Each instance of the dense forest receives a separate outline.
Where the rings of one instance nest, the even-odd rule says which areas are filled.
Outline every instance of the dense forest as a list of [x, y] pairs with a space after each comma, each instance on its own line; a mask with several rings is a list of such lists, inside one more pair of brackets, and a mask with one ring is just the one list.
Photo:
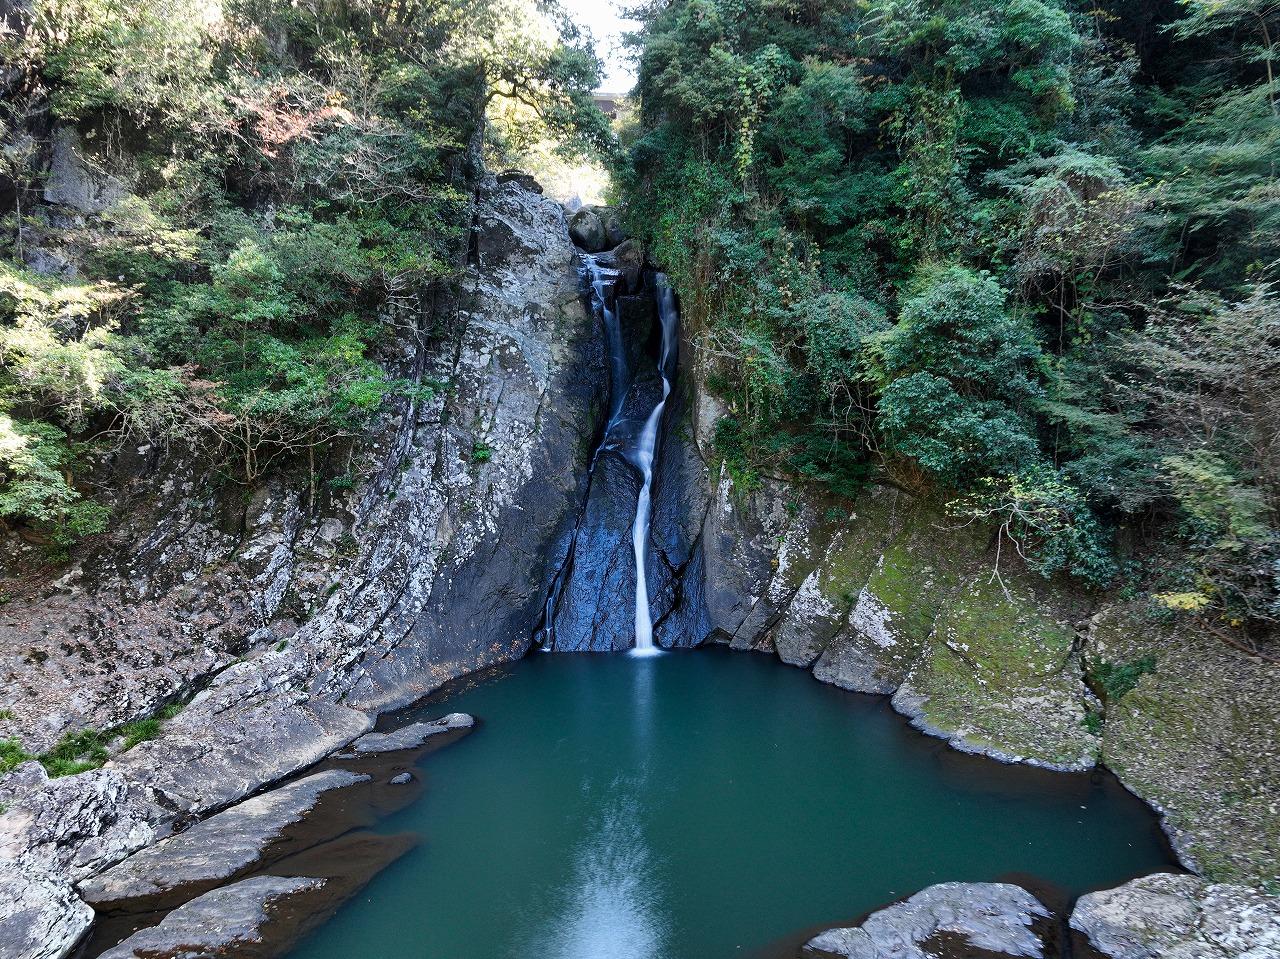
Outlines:
[[741, 484], [763, 474], [806, 479], [852, 494], [875, 467], [883, 480], [944, 497], [957, 523], [984, 522], [1042, 573], [1151, 596], [1154, 616], [1196, 616], [1230, 642], [1254, 648], [1280, 618], [1280, 303], [1274, 287], [1280, 251], [1280, 87], [1275, 76], [1280, 7], [1269, 0], [1147, 0], [1131, 3], [1064, 0], [677, 0], [644, 5], [637, 121], [623, 133], [629, 156], [620, 179], [630, 221], [683, 291], [700, 370], [732, 411], [716, 428], [717, 453]]
[[[590, 98], [600, 66], [588, 43], [558, 10], [519, 0], [302, 3], [238, 0], [219, 5], [189, 0], [38, 0], [8, 15], [0, 36], [0, 518], [44, 544], [55, 558], [109, 525], [109, 510], [94, 488], [94, 464], [126, 444], [181, 444], [204, 453], [224, 480], [249, 483], [275, 463], [319, 457], [358, 432], [389, 395], [437, 387], [394, 379], [375, 355], [391, 326], [412, 324], [427, 290], [456, 276], [466, 245], [471, 191], [487, 153], [499, 160], [533, 136], [557, 138], [566, 149], [607, 148], [612, 134]], [[349, 474], [331, 469], [328, 483], [350, 485]], [[92, 179], [68, 167], [73, 159], [91, 165]], [[509, 122], [486, 124], [490, 112]]]
[[[590, 99], [601, 69], [590, 42], [557, 6], [532, 0], [350, 0], [322, 3], [234, 0], [218, 10], [198, 0], [39, 0], [8, 15], [0, 43], [0, 518], [57, 557], [110, 525], [109, 498], [95, 488], [95, 464], [124, 446], [179, 443], [207, 454], [225, 480], [248, 484], [279, 462], [314, 463], [358, 433], [389, 396], [445, 386], [395, 378], [377, 354], [389, 328], [412, 322], [427, 291], [458, 276], [474, 183], [484, 163], [509, 165], [539, 139], [610, 163], [630, 226], [682, 291], [700, 377], [728, 403], [715, 440], [720, 459], [745, 487], [766, 473], [852, 496], [872, 477], [942, 497], [957, 524], [984, 522], [1043, 574], [1152, 596], [1157, 616], [1193, 616], [1252, 650], [1280, 618], [1280, 310], [1274, 285], [1280, 248], [1280, 83], [1274, 78], [1280, 8], [1267, 0], [1088, 2], [1073, 0], [669, 0], [641, 3], [635, 112], [616, 136]], [[85, 191], [59, 174], [67, 150], [99, 165], [99, 189], [71, 216], [39, 201]], [[350, 463], [322, 471], [334, 488], [354, 482]]]

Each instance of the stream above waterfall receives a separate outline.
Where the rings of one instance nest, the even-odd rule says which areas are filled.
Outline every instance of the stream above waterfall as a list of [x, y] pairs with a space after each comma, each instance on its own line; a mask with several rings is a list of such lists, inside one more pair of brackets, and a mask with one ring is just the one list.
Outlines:
[[416, 834], [422, 841], [297, 949], [291, 959], [461, 959], [714, 959], [791, 956], [818, 929], [840, 925], [936, 882], [1008, 880], [1026, 885], [1059, 912], [1078, 895], [1155, 871], [1176, 869], [1153, 814], [1108, 774], [1057, 774], [963, 755], [910, 729], [883, 698], [847, 693], [763, 657], [705, 650], [657, 657], [540, 655], [455, 685], [403, 717], [406, 721], [458, 710], [475, 714], [481, 725], [467, 740], [424, 758], [417, 772], [425, 784], [424, 798], [379, 824], [382, 832]]

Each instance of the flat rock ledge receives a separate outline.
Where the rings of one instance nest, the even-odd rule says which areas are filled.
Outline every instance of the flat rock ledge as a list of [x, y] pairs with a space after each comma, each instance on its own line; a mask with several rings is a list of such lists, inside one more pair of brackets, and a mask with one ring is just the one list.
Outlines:
[[142, 900], [164, 900], [167, 895], [189, 898], [233, 878], [259, 862], [268, 846], [282, 838], [286, 828], [304, 820], [325, 793], [370, 780], [368, 776], [342, 770], [327, 770], [244, 801], [142, 851], [79, 886], [81, 895], [98, 909], [119, 910]]
[[1016, 885], [997, 883], [948, 883], [931, 886], [904, 901], [875, 912], [858, 927], [828, 930], [806, 943], [806, 952], [858, 959], [941, 959], [951, 953], [952, 945], [983, 950], [997, 956], [1044, 958], [1044, 944], [1031, 926], [1038, 920], [1050, 919], [1049, 910], [1027, 891]]
[[358, 755], [379, 754], [419, 748], [432, 737], [456, 730], [473, 728], [476, 722], [472, 716], [461, 713], [454, 713], [430, 722], [416, 723], [389, 733], [369, 733], [356, 740], [350, 748], [353, 753]]
[[1156, 874], [1131, 881], [1123, 886], [1081, 896], [1070, 918], [1071, 927], [1086, 937], [1090, 946], [1105, 959], [1275, 959], [1280, 956], [1280, 898], [1239, 885], [1215, 884], [1194, 875]]
[[46, 873], [24, 869], [11, 863], [0, 862], [0, 957], [23, 957], [27, 959], [57, 959], [68, 954], [82, 938], [93, 923], [94, 911], [77, 897], [70, 884]]
[[[327, 883], [321, 879], [260, 876], [209, 892], [171, 912], [159, 925], [138, 931], [123, 942], [102, 954], [99, 959], [230, 959], [267, 959], [280, 955], [318, 919], [300, 917], [311, 914], [309, 910], [296, 908], [296, 901], [319, 894]], [[267, 927], [277, 919], [281, 921], [268, 934]]]

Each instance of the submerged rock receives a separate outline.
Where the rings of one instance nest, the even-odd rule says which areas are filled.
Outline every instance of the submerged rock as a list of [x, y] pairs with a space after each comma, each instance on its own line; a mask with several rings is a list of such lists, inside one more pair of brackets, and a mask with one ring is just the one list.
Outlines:
[[33, 959], [59, 959], [71, 953], [93, 923], [94, 911], [78, 897], [67, 882], [47, 873], [26, 870], [9, 863], [0, 863], [0, 956]]
[[461, 713], [454, 713], [430, 722], [416, 723], [388, 733], [369, 733], [356, 740], [351, 749], [357, 754], [377, 754], [419, 748], [430, 738], [445, 733], [474, 727], [475, 721], [472, 716]]
[[202, 821], [188, 829], [138, 853], [118, 865], [80, 884], [80, 894], [97, 908], [122, 909], [141, 900], [157, 900], [147, 904], [156, 909], [166, 900], [189, 898], [246, 871], [260, 861], [269, 846], [283, 837], [286, 828], [303, 820], [325, 793], [371, 779], [367, 776], [341, 770], [327, 770], [250, 799]]
[[261, 876], [209, 892], [169, 913], [159, 925], [138, 931], [123, 942], [102, 954], [98, 959], [159, 959], [165, 957], [196, 959], [264, 959], [282, 954], [303, 933], [324, 917], [323, 910], [318, 916], [305, 908], [305, 900], [316, 898], [327, 884], [323, 879]]
[[823, 933], [806, 943], [809, 951], [857, 959], [944, 959], [956, 938], [970, 949], [980, 949], [997, 956], [1042, 958], [1045, 946], [1032, 927], [1035, 921], [1048, 919], [1051, 913], [1031, 894], [1016, 885], [993, 883], [949, 883], [932, 886], [906, 900], [872, 914], [859, 927], [835, 929]]
[[1213, 883], [1193, 875], [1158, 874], [1138, 879], [1117, 888], [1081, 896], [1070, 918], [1070, 927], [1084, 934], [1092, 948], [1108, 959], [1274, 959], [1280, 955], [1280, 899], [1243, 886]]

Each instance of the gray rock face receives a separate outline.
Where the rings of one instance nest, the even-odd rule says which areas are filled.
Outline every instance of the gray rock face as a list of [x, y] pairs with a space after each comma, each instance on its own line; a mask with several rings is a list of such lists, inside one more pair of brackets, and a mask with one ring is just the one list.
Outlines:
[[1002, 956], [1042, 959], [1045, 945], [1031, 928], [1034, 921], [1049, 918], [1049, 911], [1025, 889], [1009, 884], [949, 883], [932, 886], [904, 901], [874, 913], [859, 927], [828, 930], [808, 942], [806, 950], [854, 959], [934, 959], [941, 956], [948, 937], [957, 937], [971, 947]]
[[604, 222], [594, 209], [585, 207], [573, 213], [569, 219], [569, 233], [574, 243], [588, 253], [602, 252], [609, 247], [608, 236]]
[[424, 744], [429, 738], [449, 732], [474, 727], [475, 721], [472, 716], [461, 713], [453, 713], [431, 722], [418, 723], [407, 726], [389, 733], [369, 733], [359, 738], [351, 747], [356, 754], [377, 754], [418, 748]]
[[70, 884], [47, 873], [28, 871], [8, 863], [0, 863], [0, 956], [4, 959], [59, 959], [70, 954], [93, 923], [94, 911], [76, 895]]
[[303, 820], [324, 794], [366, 780], [370, 777], [339, 770], [327, 770], [247, 800], [134, 855], [110, 869], [79, 884], [82, 897], [99, 909], [122, 909], [139, 900], [150, 899], [169, 901], [187, 899], [242, 873], [260, 861], [268, 846], [282, 837], [286, 828]]
[[125, 182], [112, 174], [95, 169], [87, 159], [80, 137], [74, 127], [60, 125], [54, 133], [50, 169], [45, 185], [44, 196], [47, 202], [64, 206], [83, 214], [99, 213], [118, 202], [126, 195], [128, 188]]
[[[200, 691], [157, 737], [115, 758], [105, 770], [63, 780], [19, 783], [0, 826], [0, 857], [82, 880], [165, 835], [176, 820], [215, 812], [318, 761], [370, 731], [374, 714], [415, 701], [454, 677], [525, 654], [555, 570], [560, 566], [605, 392], [600, 329], [580, 300], [578, 261], [560, 206], [513, 183], [487, 182], [479, 190], [470, 265], [455, 292], [429, 292], [387, 322], [404, 333], [378, 359], [398, 378], [451, 384], [449, 389], [397, 401], [370, 430], [352, 461], [362, 469], [352, 490], [308, 502], [305, 482], [283, 474], [244, 499], [223, 499], [204, 482], [205, 467], [145, 449], [125, 449], [112, 468], [124, 474], [139, 509], [121, 509], [121, 524], [94, 555], [0, 609], [0, 647], [20, 651], [0, 664], [0, 738], [16, 735], [31, 752], [47, 748], [69, 729], [105, 729], [154, 714], [165, 704]], [[0, 565], [21, 563], [23, 544], [0, 538]]]
[[1243, 886], [1211, 883], [1193, 875], [1158, 874], [1137, 879], [1120, 887], [1081, 896], [1070, 918], [1071, 927], [1086, 936], [1090, 946], [1109, 959], [1274, 959], [1280, 955], [1280, 899]]
[[74, 883], [100, 871], [155, 840], [156, 832], [148, 818], [150, 807], [141, 797], [141, 791], [116, 769], [102, 769], [50, 780], [38, 762], [25, 763], [0, 784], [0, 801], [8, 807], [0, 819], [0, 862], [37, 872], [48, 872]]
[[[264, 876], [246, 880], [208, 893], [173, 911], [157, 926], [141, 930], [102, 955], [100, 959], [264, 959], [282, 954], [301, 932], [314, 923], [296, 918], [298, 913], [306, 914], [305, 903], [323, 890], [326, 880], [310, 878], [288, 878]], [[268, 930], [274, 920], [289, 928], [285, 930]]]

